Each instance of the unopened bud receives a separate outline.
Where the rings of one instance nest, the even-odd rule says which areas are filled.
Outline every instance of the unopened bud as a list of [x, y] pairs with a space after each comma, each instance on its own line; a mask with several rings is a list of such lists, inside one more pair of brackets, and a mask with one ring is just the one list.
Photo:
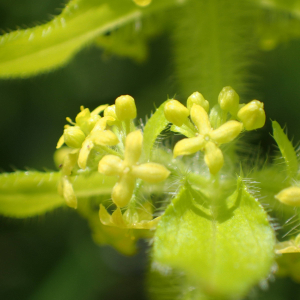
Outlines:
[[190, 111], [194, 103], [195, 104], [202, 106], [205, 110], [207, 113], [209, 110], [209, 102], [206, 100], [205, 99], [202, 94], [198, 92], [195, 92], [189, 96], [187, 100], [187, 107], [189, 111]]
[[218, 97], [218, 102], [222, 110], [227, 111], [228, 111], [231, 113], [236, 114], [238, 110], [239, 106], [239, 96], [233, 88], [229, 86], [225, 86], [221, 91]]
[[300, 207], [300, 187], [292, 186], [285, 189], [284, 189], [276, 195], [275, 194], [275, 198], [279, 200], [281, 202], [287, 205]]
[[177, 126], [181, 127], [189, 115], [189, 110], [177, 100], [171, 100], [165, 104], [164, 111], [165, 116], [167, 120]]
[[134, 98], [128, 95], [124, 95], [119, 97], [115, 100], [115, 107], [117, 118], [122, 121], [128, 120], [136, 118], [137, 114], [136, 106], [135, 103]]
[[249, 131], [252, 130], [260, 128], [264, 126], [266, 119], [266, 117], [264, 109], [264, 104], [258, 100], [254, 100], [244, 106], [239, 110], [237, 115], [239, 119], [243, 122], [245, 129]]
[[85, 135], [80, 128], [81, 127], [75, 126], [70, 126], [64, 130], [64, 141], [66, 145], [72, 148], [80, 148], [82, 144], [86, 137]]

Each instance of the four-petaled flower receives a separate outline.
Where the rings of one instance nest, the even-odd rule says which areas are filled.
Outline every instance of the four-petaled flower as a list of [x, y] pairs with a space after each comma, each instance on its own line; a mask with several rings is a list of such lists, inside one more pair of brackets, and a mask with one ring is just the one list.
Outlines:
[[189, 155], [201, 150], [205, 152], [204, 160], [209, 169], [211, 174], [216, 174], [223, 167], [224, 160], [222, 152], [219, 148], [219, 145], [232, 141], [239, 135], [243, 128], [243, 123], [233, 120], [228, 121], [216, 129], [212, 129], [207, 112], [205, 110], [202, 106], [195, 104], [191, 107], [190, 115], [192, 120], [196, 127], [198, 132], [195, 137], [185, 138], [177, 143], [174, 148], [174, 157], [181, 155]]
[[107, 155], [103, 157], [99, 163], [98, 170], [101, 173], [110, 176], [119, 176], [119, 179], [112, 191], [112, 201], [119, 207], [123, 207], [127, 205], [131, 198], [134, 190], [136, 178], [139, 178], [150, 183], [157, 183], [165, 180], [169, 176], [170, 172], [162, 165], [155, 163], [150, 163], [138, 164], [138, 161], [141, 155], [143, 138], [142, 134], [139, 129], [128, 134], [125, 141], [125, 147], [124, 160], [117, 156], [113, 155]]

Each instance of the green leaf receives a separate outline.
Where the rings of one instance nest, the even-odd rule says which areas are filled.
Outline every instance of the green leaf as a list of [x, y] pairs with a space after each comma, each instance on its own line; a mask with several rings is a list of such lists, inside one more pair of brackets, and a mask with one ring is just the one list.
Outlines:
[[31, 217], [37, 215], [43, 214], [56, 208], [65, 205], [65, 201], [57, 192], [57, 185], [61, 175], [57, 172], [46, 173], [29, 171], [25, 172], [18, 171], [14, 173], [5, 173], [0, 175], [0, 214], [8, 217], [21, 218]]
[[167, 0], [153, 1], [153, 3], [145, 8], [138, 7], [130, 0], [125, 1], [115, 0], [106, 1], [104, 0], [72, 0], [66, 6], [60, 15], [55, 17], [49, 22], [40, 26], [23, 30], [19, 30], [3, 35], [0, 39], [0, 77], [6, 78], [15, 77], [26, 77], [51, 70], [67, 63], [72, 57], [77, 52], [83, 47], [92, 42], [96, 37], [132, 22], [139, 21], [146, 15], [163, 10], [171, 6], [177, 5], [177, 0]]
[[293, 146], [284, 132], [280, 126], [276, 121], [272, 121], [273, 131], [273, 136], [278, 146], [286, 164], [287, 170], [286, 170], [289, 177], [291, 179], [295, 177], [297, 173], [298, 169], [298, 165], [297, 156]]
[[164, 103], [160, 105], [160, 106], [146, 123], [144, 130], [143, 138], [144, 160], [148, 161], [151, 157], [151, 153], [157, 138], [160, 134], [166, 127], [169, 123], [165, 117], [164, 112], [164, 107], [167, 102], [166, 100]]
[[[265, 212], [257, 200], [250, 195], [240, 178], [236, 190], [228, 199], [219, 199], [225, 202], [219, 208], [217, 215], [213, 205], [208, 210], [201, 196], [187, 184], [181, 190], [166, 211], [159, 224], [155, 235], [153, 257], [154, 262], [176, 270], [183, 271], [192, 284], [206, 294], [213, 297], [236, 298], [244, 296], [251, 287], [267, 276], [274, 261], [274, 253], [273, 249], [275, 240], [273, 231], [269, 223]], [[218, 194], [216, 192], [211, 198], [216, 199]]]
[[[23, 172], [19, 171], [14, 173], [5, 173], [0, 175], [0, 215], [17, 218], [25, 218], [43, 214], [54, 209], [65, 205], [65, 199], [58, 194], [57, 189], [58, 184], [62, 174], [58, 172], [50, 172], [48, 173], [32, 171]], [[112, 177], [107, 177], [95, 172], [92, 176], [76, 176], [73, 184], [76, 195], [79, 199], [82, 197], [89, 197], [97, 195], [109, 194], [116, 181], [116, 179]]]

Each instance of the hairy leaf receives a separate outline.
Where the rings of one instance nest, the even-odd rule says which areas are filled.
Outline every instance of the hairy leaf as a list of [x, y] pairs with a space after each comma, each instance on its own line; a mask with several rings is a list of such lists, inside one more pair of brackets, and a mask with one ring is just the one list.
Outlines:
[[3, 35], [0, 39], [0, 77], [8, 78], [11, 77], [26, 77], [51, 70], [65, 64], [76, 52], [99, 36], [131, 22], [139, 21], [146, 15], [176, 5], [178, 1], [174, 0], [165, 0], [155, 1], [150, 5], [144, 8], [139, 7], [131, 1], [113, 0], [108, 1], [102, 0], [72, 0], [67, 4], [62, 13], [49, 22], [40, 26], [23, 30], [19, 30]]
[[[36, 215], [40, 215], [59, 207], [65, 205], [65, 200], [58, 194], [57, 189], [59, 181], [61, 177], [61, 173], [57, 172], [51, 172], [47, 173], [34, 171], [23, 172], [19, 171], [14, 173], [5, 173], [0, 175], [0, 214], [8, 217], [21, 218], [31, 217]], [[111, 177], [107, 177], [97, 173], [88, 177], [80, 176], [76, 176], [73, 183], [75, 192], [78, 198], [87, 197], [104, 194], [109, 194], [117, 179]]]
[[298, 165], [297, 156], [293, 146], [284, 132], [280, 126], [276, 121], [272, 121], [273, 131], [273, 136], [276, 142], [285, 161], [287, 169], [287, 173], [290, 179], [296, 176], [298, 169]]
[[[158, 226], [155, 237], [153, 256], [154, 262], [184, 272], [192, 285], [199, 288], [203, 292], [213, 297], [238, 298], [246, 294], [251, 287], [267, 276], [274, 259], [274, 233], [267, 219], [267, 215], [256, 199], [250, 195], [241, 179], [239, 179], [237, 189], [227, 200], [226, 207], [224, 203], [216, 215], [214, 206], [210, 206], [210, 211], [201, 204], [194, 191], [188, 184], [184, 186], [167, 209]], [[212, 197], [215, 199], [216, 194]]]
[[165, 117], [164, 112], [164, 107], [166, 103], [165, 101], [155, 112], [148, 121], [144, 129], [143, 150], [144, 148], [144, 158], [147, 162], [150, 158], [151, 152], [155, 143], [156, 140], [160, 133], [165, 129], [168, 124], [169, 123]]
[[61, 175], [56, 172], [46, 173], [27, 171], [29, 172], [23, 172], [19, 171], [14, 173], [5, 173], [0, 175], [0, 214], [8, 217], [23, 218], [42, 214], [61, 206], [65, 205], [65, 201], [57, 192], [57, 185]]

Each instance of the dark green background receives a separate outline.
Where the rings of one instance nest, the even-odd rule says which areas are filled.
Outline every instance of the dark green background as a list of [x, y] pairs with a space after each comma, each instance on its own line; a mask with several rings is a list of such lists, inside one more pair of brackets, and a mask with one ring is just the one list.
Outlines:
[[[52, 158], [56, 143], [62, 133], [66, 115], [74, 119], [81, 104], [92, 109], [101, 104], [106, 103], [112, 104], [117, 96], [130, 93], [136, 100], [140, 118], [143, 117], [168, 97], [176, 94], [179, 100], [184, 101], [177, 86], [172, 57], [172, 43], [167, 34], [151, 40], [149, 59], [143, 64], [139, 65], [130, 60], [109, 55], [98, 48], [91, 46], [82, 51], [66, 66], [54, 72], [23, 80], [0, 80], [0, 136], [1, 140], [0, 157], [0, 169], [4, 172], [10, 172], [16, 169], [54, 170], [54, 166]], [[0, 217], [0, 299], [72, 300], [109, 299], [145, 299], [144, 280], [147, 263], [147, 243], [140, 244], [142, 250], [138, 256], [131, 258], [124, 258], [109, 247], [99, 247], [93, 243], [86, 222], [70, 209], [61, 209], [42, 217], [23, 220], [16, 220]], [[277, 120], [281, 125], [287, 124], [289, 135], [296, 141], [300, 140], [299, 121], [300, 104], [300, 41], [292, 41], [278, 47], [272, 51], [258, 54], [257, 61], [252, 71], [255, 76], [252, 92], [259, 99], [264, 101], [268, 119], [268, 123], [263, 132], [261, 143], [265, 151], [272, 149], [273, 142], [270, 136], [271, 128], [269, 119]], [[0, 0], [0, 28], [5, 30], [14, 29], [23, 24], [30, 25], [49, 19], [49, 14], [57, 14], [56, 7], [62, 7], [61, 2], [56, 0], [16, 0], [12, 1]], [[272, 289], [263, 293], [260, 288], [255, 289], [248, 298], [255, 299], [300, 299], [300, 287], [290, 280], [279, 280], [270, 283]]]

